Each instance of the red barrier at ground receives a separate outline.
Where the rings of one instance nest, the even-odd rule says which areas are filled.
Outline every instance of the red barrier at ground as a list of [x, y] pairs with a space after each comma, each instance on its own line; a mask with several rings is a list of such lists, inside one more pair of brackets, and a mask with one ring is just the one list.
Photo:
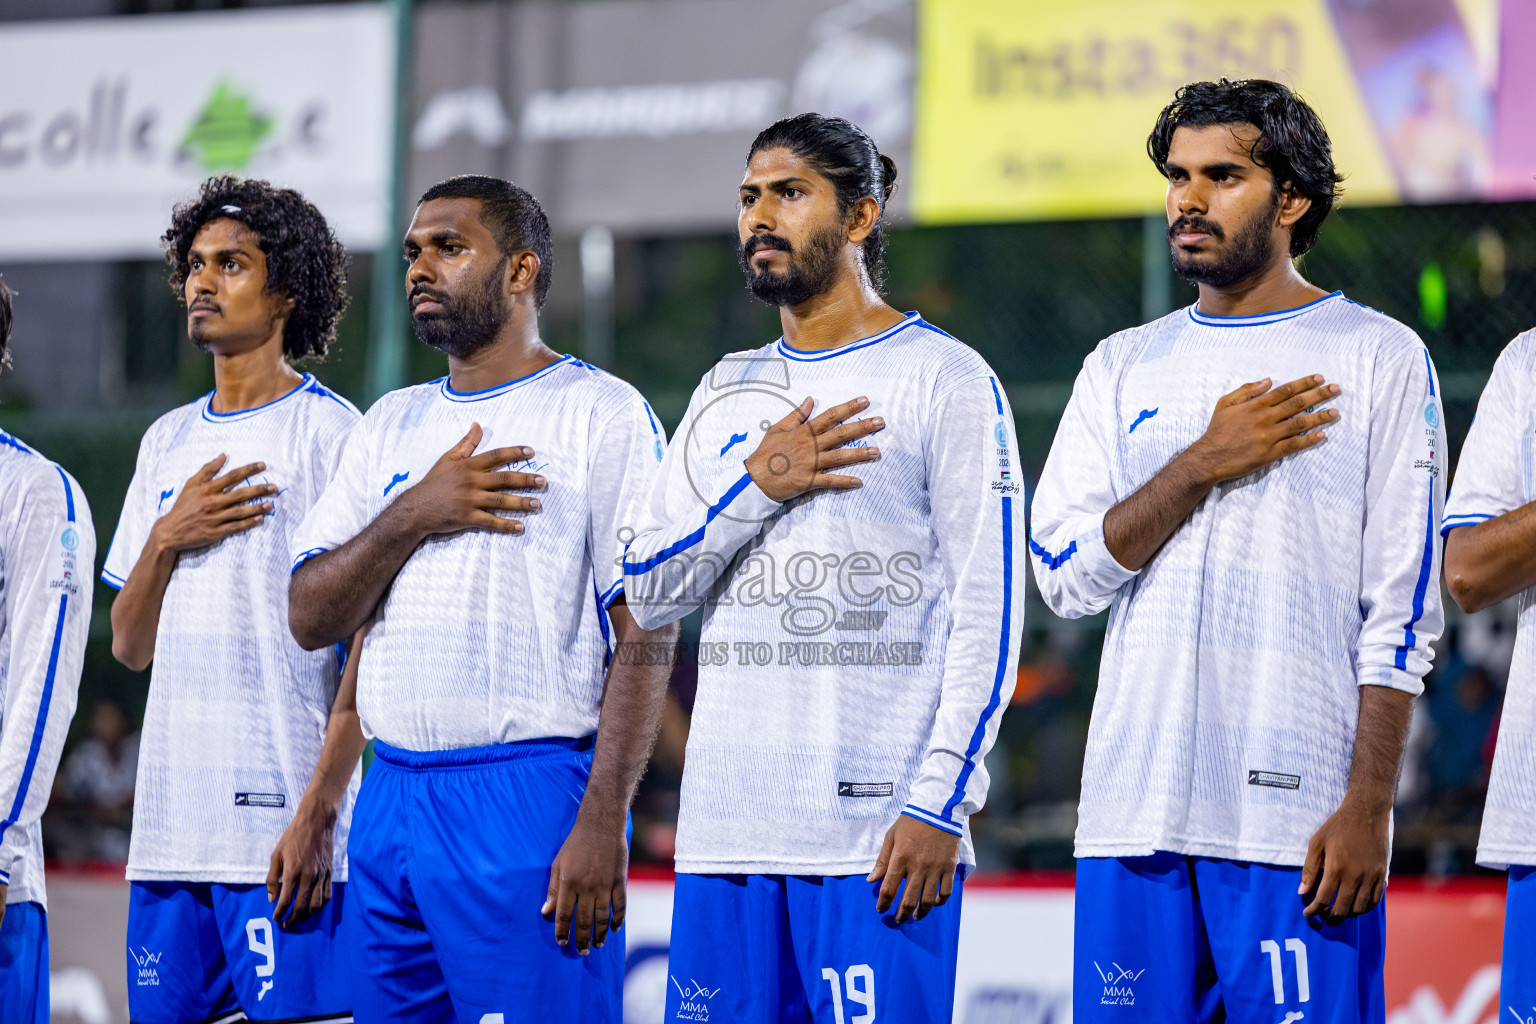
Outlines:
[[1498, 997], [1505, 896], [1503, 879], [1463, 880], [1433, 884], [1417, 879], [1394, 879], [1390, 884], [1387, 906], [1387, 956], [1385, 978], [1389, 1024], [1521, 1024], [1528, 1018], [1508, 1015]]

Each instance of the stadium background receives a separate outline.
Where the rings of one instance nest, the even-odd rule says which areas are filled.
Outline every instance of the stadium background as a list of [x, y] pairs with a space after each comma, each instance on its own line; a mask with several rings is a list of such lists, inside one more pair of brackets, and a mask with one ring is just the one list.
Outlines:
[[[442, 357], [409, 340], [392, 248], [413, 196], [438, 178], [467, 170], [513, 176], [545, 200], [557, 233], [557, 273], [542, 325], [547, 341], [633, 381], [673, 429], [700, 374], [721, 355], [776, 336], [777, 312], [752, 303], [736, 270], [732, 207], [741, 158], [755, 129], [798, 108], [845, 114], [868, 127], [903, 170], [889, 245], [889, 296], [979, 349], [1009, 390], [1028, 478], [1038, 473], [1081, 360], [1101, 338], [1194, 300], [1168, 268], [1159, 179], [1141, 149], [1156, 111], [1180, 81], [1223, 74], [1276, 76], [1300, 86], [1331, 127], [1348, 194], [1301, 268], [1311, 280], [1405, 321], [1423, 336], [1439, 368], [1453, 460], [1499, 349], [1536, 320], [1536, 5], [1514, 0], [1253, 0], [1238, 14], [1215, 0], [1015, 0], [574, 0], [570, 2], [282, 4], [169, 0], [0, 0], [0, 272], [18, 293], [13, 371], [0, 380], [0, 424], [72, 470], [90, 496], [104, 552], [144, 429], [159, 414], [212, 388], [211, 362], [191, 348], [154, 245], [172, 203], [209, 171], [228, 169], [297, 185], [320, 202], [352, 248], [351, 305], [330, 358], [310, 369], [363, 407], [385, 389], [442, 375]], [[1511, 607], [1462, 617], [1447, 600], [1448, 625], [1421, 703], [1397, 817], [1393, 935], [1455, 934], [1461, 959], [1403, 950], [1392, 965], [1397, 1024], [1492, 1019], [1499, 1008], [1486, 984], [1503, 908], [1497, 881], [1472, 863], [1489, 753], [1513, 635]], [[1064, 1021], [1064, 988], [1049, 945], [1070, 922], [1071, 845], [1080, 768], [1104, 619], [1058, 620], [1030, 593], [1018, 687], [991, 757], [992, 797], [974, 825], [981, 868], [1003, 888], [981, 889], [967, 922], [997, 920], [1007, 958], [956, 1004], [961, 1021]], [[122, 950], [110, 928], [68, 930], [71, 912], [90, 923], [117, 913], [119, 818], [61, 791], [48, 816], [59, 1020], [117, 1020]], [[638, 886], [661, 918], [693, 674], [685, 660], [676, 670], [662, 742], [635, 809]], [[109, 590], [100, 586], [71, 750], [91, 742], [95, 704], [121, 705], [132, 727], [142, 714], [149, 676], [126, 671], [110, 657]], [[119, 155], [109, 125], [118, 116], [124, 154], [132, 150], [135, 111], [164, 101], [158, 153]], [[1467, 150], [1459, 177], [1433, 182], [1410, 171], [1417, 145]], [[647, 945], [630, 936], [638, 982], [665, 942], [665, 927]], [[997, 945], [979, 931], [970, 941], [978, 963]]]

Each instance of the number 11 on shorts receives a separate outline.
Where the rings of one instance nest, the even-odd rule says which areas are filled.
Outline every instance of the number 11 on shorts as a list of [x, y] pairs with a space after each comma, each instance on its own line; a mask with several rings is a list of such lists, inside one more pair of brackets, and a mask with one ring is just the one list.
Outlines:
[[[1301, 939], [1293, 937], [1284, 940], [1284, 949], [1294, 955], [1296, 967], [1297, 989], [1297, 998], [1299, 1002], [1307, 1002], [1310, 998], [1308, 965], [1306, 948]], [[1283, 972], [1281, 947], [1275, 940], [1267, 939], [1260, 942], [1260, 951], [1269, 955], [1275, 1004], [1280, 1006], [1285, 1000], [1285, 989]]]
[[855, 1003], [865, 1007], [864, 1012], [845, 1020], [843, 1001], [844, 996], [843, 979], [835, 968], [822, 968], [822, 976], [831, 986], [835, 1024], [874, 1024], [876, 1018], [874, 974], [870, 965], [853, 965], [846, 970], [846, 997], [850, 1003]]

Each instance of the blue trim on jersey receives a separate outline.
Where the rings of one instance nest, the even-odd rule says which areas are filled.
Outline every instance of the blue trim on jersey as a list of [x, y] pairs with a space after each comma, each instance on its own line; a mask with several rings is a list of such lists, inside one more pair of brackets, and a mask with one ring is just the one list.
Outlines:
[[1054, 571], [1070, 560], [1077, 550], [1075, 540], [1069, 543], [1068, 547], [1059, 554], [1054, 556], [1036, 542], [1031, 535], [1027, 541], [1030, 549], [1042, 562], [1049, 570]]
[[[45, 732], [57, 671], [68, 607], [68, 592], [60, 593], [58, 616], [36, 720], [28, 752], [14, 802], [6, 818], [0, 822], [0, 841], [3, 841], [4, 833], [17, 822], [25, 803]], [[55, 466], [59, 473], [65, 490], [68, 523], [76, 522], [72, 490], [67, 476], [60, 467]]]
[[355, 406], [335, 393], [316, 379], [313, 379], [310, 385], [303, 390], [331, 399], [351, 411], [358, 412]]
[[988, 376], [988, 380], [992, 388], [996, 405], [996, 411], [998, 415], [1003, 415], [1003, 407], [999, 389], [995, 378]]
[[903, 320], [896, 325], [874, 336], [864, 339], [857, 340], [830, 350], [801, 350], [789, 346], [781, 336], [776, 345], [783, 356], [799, 361], [820, 361], [875, 344], [888, 338], [906, 328], [921, 322], [921, 317], [915, 310], [905, 314]]
[[1280, 322], [1297, 316], [1320, 304], [1342, 296], [1342, 291], [1335, 291], [1327, 295], [1293, 308], [1265, 313], [1243, 316], [1217, 316], [1199, 312], [1198, 303], [1187, 308], [1190, 319], [1203, 325], [1221, 327], [1235, 327], [1258, 326]]
[[1440, 531], [1442, 539], [1453, 529], [1475, 524], [1496, 517], [1492, 514], [1472, 513], [1444, 517]]
[[104, 569], [100, 576], [103, 583], [116, 590], [121, 590], [125, 584], [126, 581], [120, 579]]
[[457, 402], [474, 402], [496, 397], [518, 387], [531, 382], [561, 366], [580, 363], [569, 355], [562, 355], [559, 359], [545, 367], [524, 376], [488, 388], [467, 392], [457, 391], [450, 387], [448, 377], [440, 378], [441, 392], [445, 398]]
[[954, 835], [963, 835], [963, 829], [958, 825], [922, 808], [908, 803], [903, 809], [901, 813], [910, 817]]
[[646, 412], [654, 435], [659, 437], [660, 431], [652, 410], [647, 401], [642, 398], [642, 405]]
[[1434, 374], [1427, 347], [1422, 350], [1425, 360], [1429, 386], [1430, 397], [1435, 397], [1435, 387]]
[[718, 501], [708, 509], [704, 525], [659, 553], [639, 564], [625, 562], [623, 568], [625, 576], [642, 575], [679, 553], [700, 542], [704, 537], [709, 524], [717, 516], [752, 482], [750, 473], [744, 473]]
[[619, 597], [623, 595], [624, 591], [622, 578], [617, 581], [599, 596], [599, 601], [601, 606], [605, 611]]
[[949, 818], [964, 796], [965, 786], [975, 767], [975, 757], [985, 737], [987, 723], [1000, 705], [1002, 684], [1006, 676], [1010, 640], [1012, 631], [1011, 619], [1013, 555], [1011, 508], [1012, 498], [1006, 495], [1002, 498], [1003, 540], [1003, 594], [999, 651], [991, 696], [980, 717], [967, 748], [964, 764], [957, 778], [954, 792], [943, 808], [942, 818]]
[[1433, 547], [1436, 534], [1434, 516], [1434, 489], [1430, 487], [1425, 544], [1419, 575], [1414, 592], [1413, 605], [1413, 615], [1406, 625], [1404, 643], [1396, 650], [1395, 667], [1400, 670], [1406, 670], [1407, 652], [1415, 646], [1416, 638], [1414, 627], [1423, 614], [1425, 596], [1433, 560]]
[[10, 873], [2, 870], [0, 870], [0, 884], [10, 885]]
[[331, 549], [321, 547], [308, 549], [297, 556], [290, 570], [290, 575], [296, 572], [299, 567], [309, 560], [321, 554], [326, 552]]
[[305, 373], [299, 385], [276, 399], [254, 408], [223, 413], [214, 412], [211, 408], [211, 402], [217, 391], [208, 392], [202, 404], [202, 417], [209, 422], [228, 422], [250, 416], [275, 406], [300, 393], [306, 391], [315, 380], [312, 374]]
[[38, 454], [18, 439], [4, 431], [0, 429], [0, 445], [2, 445], [13, 448], [26, 454]]

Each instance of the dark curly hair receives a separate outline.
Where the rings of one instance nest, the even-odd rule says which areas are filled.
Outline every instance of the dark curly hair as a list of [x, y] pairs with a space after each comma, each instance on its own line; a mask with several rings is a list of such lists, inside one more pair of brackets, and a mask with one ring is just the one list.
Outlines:
[[880, 152], [873, 139], [861, 128], [846, 119], [813, 113], [804, 113], [779, 120], [758, 134], [747, 153], [747, 163], [761, 150], [783, 148], [804, 160], [832, 183], [840, 212], [846, 216], [862, 197], [870, 195], [876, 202], [882, 216], [863, 243], [863, 261], [871, 284], [877, 292], [883, 292], [886, 274], [883, 216], [886, 205], [896, 188], [897, 168], [893, 160]]
[[336, 336], [336, 326], [349, 301], [346, 286], [347, 253], [317, 208], [295, 190], [276, 187], [264, 180], [217, 176], [203, 182], [198, 197], [175, 206], [171, 226], [161, 238], [170, 273], [170, 286], [184, 302], [188, 267], [188, 253], [198, 231], [211, 220], [230, 217], [252, 230], [266, 259], [267, 291], [285, 294], [295, 302], [284, 329], [283, 348], [288, 359], [323, 358]]
[[1224, 78], [1214, 82], [1196, 82], [1179, 87], [1172, 102], [1162, 110], [1147, 141], [1147, 153], [1160, 173], [1167, 177], [1167, 160], [1173, 134], [1178, 127], [1198, 128], [1221, 125], [1252, 125], [1259, 133], [1248, 155], [1255, 163], [1271, 170], [1276, 194], [1289, 191], [1311, 200], [1311, 206], [1293, 227], [1290, 248], [1291, 257], [1301, 256], [1313, 247], [1322, 224], [1341, 195], [1343, 177], [1334, 166], [1329, 135], [1314, 110], [1289, 87], [1273, 81], [1255, 79], [1233, 82]]
[[532, 250], [539, 259], [540, 269], [534, 284], [534, 297], [537, 308], [542, 308], [552, 282], [555, 261], [550, 223], [539, 201], [525, 189], [507, 180], [484, 175], [467, 174], [451, 177], [429, 188], [419, 199], [418, 204], [440, 199], [466, 198], [481, 201], [479, 220], [493, 235], [503, 254], [508, 256], [521, 251]]
[[8, 344], [13, 324], [12, 293], [1, 278], [0, 281], [0, 372], [9, 367], [9, 357]]

